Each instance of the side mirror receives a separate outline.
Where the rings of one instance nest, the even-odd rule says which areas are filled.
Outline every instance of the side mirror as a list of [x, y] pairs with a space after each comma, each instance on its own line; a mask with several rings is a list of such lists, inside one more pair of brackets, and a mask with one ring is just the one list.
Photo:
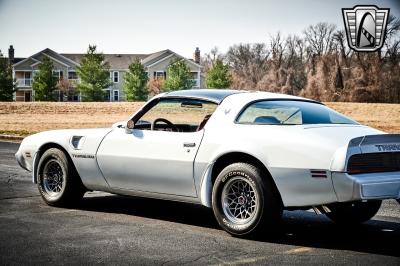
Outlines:
[[131, 134], [133, 129], [134, 129], [135, 123], [134, 125], [134, 121], [130, 119], [131, 120], [128, 120], [125, 127], [125, 131], [127, 134]]

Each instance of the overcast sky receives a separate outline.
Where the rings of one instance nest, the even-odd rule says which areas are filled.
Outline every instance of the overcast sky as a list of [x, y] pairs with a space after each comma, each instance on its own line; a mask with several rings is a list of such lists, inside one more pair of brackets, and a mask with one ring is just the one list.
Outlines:
[[201, 53], [208, 52], [216, 45], [224, 53], [232, 44], [255, 42], [267, 42], [270, 34], [280, 31], [284, 34], [295, 33], [300, 34], [306, 26], [320, 22], [331, 22], [343, 27], [341, 8], [352, 7], [357, 4], [375, 4], [379, 7], [391, 8], [390, 13], [400, 18], [400, 0], [366, 1], [342, 0], [279, 0], [275, 1], [259, 0], [151, 0], [135, 1], [114, 0], [110, 1], [92, 0], [0, 0], [0, 50], [6, 55], [10, 44], [14, 45], [16, 57], [27, 57], [47, 47], [61, 53], [84, 53], [89, 44], [96, 44], [103, 53], [149, 53], [168, 48], [186, 57], [192, 57], [195, 47], [200, 47]]

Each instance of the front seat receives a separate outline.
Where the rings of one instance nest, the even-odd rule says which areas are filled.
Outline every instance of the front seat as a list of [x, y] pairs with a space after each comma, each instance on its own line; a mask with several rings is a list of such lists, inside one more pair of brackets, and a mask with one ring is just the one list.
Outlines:
[[254, 119], [254, 123], [261, 124], [281, 124], [281, 123], [276, 117], [270, 116], [259, 116]]

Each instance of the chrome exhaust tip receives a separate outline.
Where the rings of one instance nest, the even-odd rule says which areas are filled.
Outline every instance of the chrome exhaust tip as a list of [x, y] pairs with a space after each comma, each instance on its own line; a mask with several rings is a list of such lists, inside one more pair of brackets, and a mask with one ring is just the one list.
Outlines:
[[317, 215], [324, 214], [332, 212], [331, 211], [327, 206], [323, 205], [319, 206], [313, 206], [312, 208]]

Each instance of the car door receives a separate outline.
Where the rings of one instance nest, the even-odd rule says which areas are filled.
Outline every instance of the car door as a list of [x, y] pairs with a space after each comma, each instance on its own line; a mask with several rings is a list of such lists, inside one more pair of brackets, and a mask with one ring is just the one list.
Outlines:
[[[196, 154], [201, 142], [205, 130], [190, 132], [177, 132], [143, 129], [139, 128], [127, 133], [124, 128], [115, 128], [111, 133], [107, 135], [101, 144], [97, 153], [97, 158], [99, 166], [110, 187], [126, 190], [132, 190], [185, 196], [196, 197], [196, 193], [193, 176], [193, 166]], [[148, 115], [161, 117], [170, 116], [171, 120], [176, 117], [172, 113], [179, 112], [178, 107], [174, 107], [164, 113]], [[183, 111], [184, 115], [193, 115]], [[202, 117], [203, 113], [197, 116]]]

